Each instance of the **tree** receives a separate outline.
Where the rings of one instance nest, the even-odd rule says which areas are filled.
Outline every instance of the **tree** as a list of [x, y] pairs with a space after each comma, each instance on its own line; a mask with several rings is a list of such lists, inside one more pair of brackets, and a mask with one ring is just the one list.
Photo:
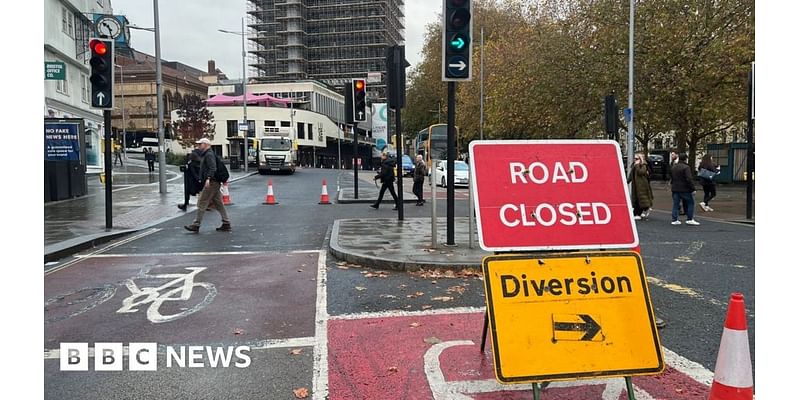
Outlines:
[[191, 147], [198, 139], [207, 138], [213, 141], [214, 133], [214, 120], [213, 113], [206, 108], [204, 100], [195, 95], [186, 95], [180, 107], [177, 111], [177, 120], [172, 123], [173, 130], [176, 133], [177, 139], [184, 147]]

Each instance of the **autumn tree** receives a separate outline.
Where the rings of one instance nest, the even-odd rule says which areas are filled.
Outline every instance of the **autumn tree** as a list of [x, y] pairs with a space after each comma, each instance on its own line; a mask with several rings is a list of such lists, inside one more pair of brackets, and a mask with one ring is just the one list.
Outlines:
[[213, 113], [206, 108], [205, 101], [198, 96], [194, 95], [187, 95], [177, 112], [177, 119], [172, 123], [172, 127], [178, 141], [185, 147], [191, 147], [198, 139], [207, 138], [213, 141], [214, 133], [214, 120]]

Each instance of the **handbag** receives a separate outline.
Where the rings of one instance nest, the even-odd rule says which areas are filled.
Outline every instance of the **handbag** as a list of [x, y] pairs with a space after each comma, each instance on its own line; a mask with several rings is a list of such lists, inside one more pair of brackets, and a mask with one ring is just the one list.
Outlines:
[[711, 181], [716, 175], [716, 173], [707, 169], [703, 168], [702, 167], [699, 171], [698, 176], [701, 178]]

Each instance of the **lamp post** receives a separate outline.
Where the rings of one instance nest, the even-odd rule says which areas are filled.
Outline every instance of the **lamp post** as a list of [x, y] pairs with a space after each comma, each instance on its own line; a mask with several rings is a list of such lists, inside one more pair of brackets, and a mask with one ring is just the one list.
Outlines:
[[156, 53], [156, 82], [158, 117], [158, 128], [159, 166], [159, 192], [163, 194], [167, 192], [165, 168], [166, 164], [165, 156], [164, 135], [164, 114], [162, 73], [160, 39], [159, 16], [158, 0], [153, 0], [154, 14], [155, 51]]
[[245, 29], [244, 16], [241, 22], [241, 32], [236, 32], [222, 29], [218, 29], [219, 32], [237, 35], [240, 35], [242, 39], [242, 81], [243, 103], [243, 117], [244, 123], [248, 126], [244, 136], [245, 149], [244, 160], [244, 170], [246, 174], [248, 172], [249, 154], [249, 124], [247, 116], [247, 101], [246, 97], [247, 91], [246, 60], [245, 37]]

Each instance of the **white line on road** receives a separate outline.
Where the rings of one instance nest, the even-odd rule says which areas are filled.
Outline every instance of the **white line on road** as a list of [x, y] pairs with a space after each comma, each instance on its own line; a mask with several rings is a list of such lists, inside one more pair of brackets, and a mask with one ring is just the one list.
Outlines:
[[434, 309], [415, 311], [392, 310], [388, 311], [370, 312], [347, 314], [332, 316], [328, 319], [335, 320], [349, 320], [362, 319], [379, 318], [394, 317], [417, 316], [442, 315], [484, 312], [485, 307], [455, 307], [457, 308]]
[[83, 257], [77, 257], [57, 267], [45, 271], [44, 275], [46, 276], [69, 267], [81, 261], [86, 257], [96, 255], [122, 245], [157, 232], [161, 230], [161, 228], [151, 228], [140, 233], [112, 244], [106, 246], [88, 254]]
[[318, 400], [324, 400], [328, 398], [328, 342], [327, 327], [328, 323], [327, 298], [326, 249], [318, 250], [317, 291], [314, 354], [313, 386], [312, 387], [313, 399]]
[[683, 262], [692, 262], [692, 257], [696, 254], [701, 250], [705, 243], [706, 242], [700, 241], [693, 241], [687, 249], [684, 255], [678, 257], [674, 259], [674, 261]]

